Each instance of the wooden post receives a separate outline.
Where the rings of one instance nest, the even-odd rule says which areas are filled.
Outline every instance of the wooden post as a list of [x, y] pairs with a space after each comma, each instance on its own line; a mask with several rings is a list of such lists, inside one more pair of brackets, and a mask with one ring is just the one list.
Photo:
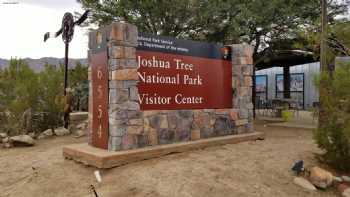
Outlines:
[[[328, 73], [327, 59], [326, 57], [327, 45], [326, 41], [327, 37], [327, 21], [328, 23], [327, 16], [327, 0], [321, 0], [321, 12], [322, 10], [321, 17], [322, 22], [321, 43], [320, 63], [320, 65], [321, 75], [325, 73]], [[327, 90], [324, 85], [322, 79], [320, 82], [320, 96], [319, 123], [318, 127], [322, 127], [322, 122], [326, 122], [326, 115], [323, 109], [323, 105], [324, 99], [322, 98], [328, 95]]]

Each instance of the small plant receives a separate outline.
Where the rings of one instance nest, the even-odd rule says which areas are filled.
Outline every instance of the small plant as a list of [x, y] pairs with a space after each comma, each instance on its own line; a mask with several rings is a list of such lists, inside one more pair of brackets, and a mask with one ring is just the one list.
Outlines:
[[288, 110], [283, 110], [282, 113], [282, 117], [283, 121], [287, 122], [291, 120], [293, 116], [292, 112]]

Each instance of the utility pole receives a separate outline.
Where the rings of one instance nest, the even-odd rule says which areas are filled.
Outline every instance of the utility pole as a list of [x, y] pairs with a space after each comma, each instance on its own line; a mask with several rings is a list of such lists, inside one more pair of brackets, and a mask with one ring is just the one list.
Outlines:
[[[321, 76], [323, 75], [325, 74], [329, 74], [329, 70], [327, 64], [327, 45], [326, 41], [327, 37], [327, 27], [328, 21], [327, 16], [328, 18], [327, 9], [327, 0], [321, 0], [321, 41], [320, 62], [320, 66]], [[320, 93], [319, 120], [319, 127], [321, 127], [323, 122], [326, 121], [326, 115], [323, 108], [324, 99], [323, 99], [328, 93], [327, 89], [326, 89], [321, 77], [320, 85]]]
[[328, 69], [326, 57], [327, 43], [326, 44], [327, 34], [327, 25], [328, 21], [327, 16], [327, 0], [321, 0], [321, 38], [321, 50], [320, 57], [321, 71], [326, 72], [328, 71]]

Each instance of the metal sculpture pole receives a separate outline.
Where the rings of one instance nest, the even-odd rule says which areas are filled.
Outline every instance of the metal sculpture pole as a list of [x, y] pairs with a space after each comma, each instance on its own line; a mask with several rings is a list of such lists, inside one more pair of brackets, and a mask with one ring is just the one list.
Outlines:
[[71, 96], [72, 95], [67, 94], [68, 82], [68, 61], [69, 43], [72, 39], [74, 34], [74, 26], [82, 24], [87, 18], [88, 16], [89, 10], [87, 10], [78, 20], [74, 22], [74, 18], [72, 14], [68, 12], [64, 14], [61, 27], [57, 32], [53, 33], [47, 32], [44, 36], [44, 41], [45, 43], [47, 39], [51, 37], [57, 37], [61, 34], [62, 34], [62, 38], [64, 43], [65, 43], [65, 63], [64, 82], [64, 94], [65, 98], [64, 119], [64, 127], [68, 129], [69, 121], [69, 115], [72, 101]]

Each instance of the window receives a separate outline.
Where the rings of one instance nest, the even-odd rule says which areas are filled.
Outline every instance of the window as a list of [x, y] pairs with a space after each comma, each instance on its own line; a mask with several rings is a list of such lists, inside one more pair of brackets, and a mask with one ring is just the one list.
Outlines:
[[[293, 99], [297, 101], [299, 106], [302, 106], [300, 107], [304, 108], [304, 74], [302, 73], [294, 73], [290, 75], [290, 91], [291, 99]], [[276, 77], [276, 98], [283, 98], [284, 93], [283, 74], [277, 74]]]

